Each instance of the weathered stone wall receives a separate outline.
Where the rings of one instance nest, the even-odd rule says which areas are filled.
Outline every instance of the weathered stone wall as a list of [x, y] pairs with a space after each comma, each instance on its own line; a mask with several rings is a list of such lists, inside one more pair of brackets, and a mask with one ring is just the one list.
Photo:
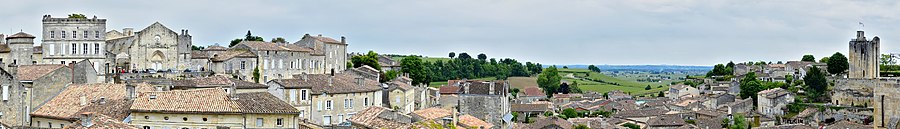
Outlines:
[[880, 80], [874, 79], [847, 78], [846, 78], [838, 78], [834, 80], [835, 84], [831, 92], [831, 103], [836, 105], [847, 106], [872, 106], [873, 88], [879, 86]]
[[[0, 111], [3, 115], [3, 117], [0, 117], [0, 126], [22, 126], [26, 125], [25, 120], [27, 119], [25, 111], [23, 112], [26, 107], [25, 100], [26, 102], [26, 95], [22, 93], [26, 92], [26, 88], [22, 84], [17, 81], [11, 81], [16, 79], [4, 69], [0, 69], [0, 88], [4, 87], [8, 87], [9, 99], [5, 100], [0, 99]], [[3, 89], [0, 89], [1, 93]]]
[[502, 117], [509, 112], [508, 98], [504, 96], [496, 95], [460, 95], [459, 102], [460, 113], [465, 114], [471, 115], [477, 118], [481, 119], [494, 125], [493, 129], [494, 128], [504, 128]]
[[78, 84], [97, 83], [97, 71], [94, 70], [92, 62], [85, 60], [86, 61], [77, 62], [73, 68], [73, 73], [72, 82], [76, 84]]
[[873, 104], [874, 110], [873, 117], [874, 115], [874, 120], [873, 125], [877, 128], [898, 128], [900, 120], [900, 79], [896, 78], [881, 78], [881, 82], [878, 86], [874, 88], [874, 99], [875, 103]]

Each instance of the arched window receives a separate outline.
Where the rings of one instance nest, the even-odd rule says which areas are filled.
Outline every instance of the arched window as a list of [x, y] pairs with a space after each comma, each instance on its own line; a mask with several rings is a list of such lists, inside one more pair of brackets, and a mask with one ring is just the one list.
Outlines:
[[143, 126], [143, 129], [151, 129], [151, 127], [147, 126]]

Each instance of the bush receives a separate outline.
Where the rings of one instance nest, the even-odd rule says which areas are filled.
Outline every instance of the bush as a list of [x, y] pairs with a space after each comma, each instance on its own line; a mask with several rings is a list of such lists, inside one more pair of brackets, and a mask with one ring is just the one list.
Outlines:
[[631, 129], [641, 129], [640, 126], [632, 123], [626, 123], [621, 126], [627, 127]]

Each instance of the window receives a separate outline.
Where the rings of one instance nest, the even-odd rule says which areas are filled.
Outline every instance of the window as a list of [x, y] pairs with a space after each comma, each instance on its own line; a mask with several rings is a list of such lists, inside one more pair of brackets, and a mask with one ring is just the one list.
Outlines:
[[61, 37], [62, 38], [64, 38], [62, 39], [66, 38], [66, 32], [65, 31], [61, 31], [61, 35], [60, 33]]
[[92, 54], [101, 54], [100, 51], [100, 44], [99, 43], [95, 43], [94, 46], [94, 53]]
[[71, 47], [71, 54], [77, 54], [77, 44], [73, 43], [72, 43], [70, 47]]
[[297, 96], [296, 93], [296, 89], [290, 89], [289, 92], [289, 99], [292, 104], [295, 103], [296, 103]]
[[278, 118], [276, 121], [276, 126], [283, 126], [283, 118]]
[[317, 109], [318, 110], [322, 110], [322, 108], [323, 106], [321, 101], [317, 101], [317, 106], [318, 104]]
[[349, 104], [348, 105], [350, 106], [348, 106], [351, 110], [353, 107], [353, 99], [349, 99]]
[[208, 118], [202, 118], [203, 121], [208, 121]]
[[368, 106], [369, 103], [368, 98], [364, 98], [364, 106]]
[[338, 115], [338, 120], [339, 122], [337, 123], [343, 123], [344, 122], [343, 115]]
[[257, 118], [256, 121], [256, 126], [258, 127], [262, 127], [263, 125], [263, 118]]
[[166, 116], [165, 115], [164, 120], [169, 120], [169, 118], [170, 117]]
[[246, 62], [245, 61], [241, 61], [240, 64], [241, 71], [242, 70], [246, 69], [245, 68], [245, 64]]
[[0, 119], [4, 118], [3, 117], [3, 112], [0, 112]]
[[283, 59], [279, 59], [278, 64], [279, 69], [285, 68], [283, 66]]
[[332, 125], [331, 124], [331, 116], [323, 116], [323, 125], [328, 126]]
[[269, 65], [269, 61], [267, 60], [262, 60], [264, 61], [263, 68], [263, 69], [267, 69]]
[[55, 31], [50, 31], [50, 36], [51, 40], [53, 38], [55, 38]]
[[54, 128], [52, 126], [52, 122], [48, 122], [48, 128]]
[[83, 37], [84, 39], [88, 39], [89, 37], [89, 32], [88, 31], [84, 31]]
[[95, 39], [99, 39], [101, 34], [100, 35], [100, 31], [95, 31], [95, 36], [94, 34]]
[[332, 102], [333, 101], [329, 100], [327, 101], [326, 102], [326, 110], [331, 110], [332, 108]]
[[143, 126], [143, 129], [151, 129], [151, 127], [147, 126]]
[[48, 48], [47, 46], [48, 50], [48, 54], [50, 55], [54, 55], [55, 54], [54, 49], [54, 44], [47, 44]]
[[3, 92], [2, 90], [2, 100], [4, 101], [8, 101], [9, 99], [10, 94], [9, 87], [11, 86], [7, 85], [3, 85], [2, 88]]
[[72, 35], [73, 33], [72, 37], [73, 39], [77, 38], [77, 31], [72, 31]]
[[344, 104], [343, 105], [345, 109], [348, 108], [349, 108], [349, 99], [344, 99]]
[[305, 89], [301, 90], [300, 97], [301, 95], [301, 100], [307, 100], [308, 99], [307, 96], [307, 91], [308, 90]]
[[88, 52], [89, 48], [88, 50], [89, 47], [87, 43], [83, 43], [82, 47], [83, 45], [82, 50], [83, 50], [82, 53], [83, 54], [87, 55], [89, 51]]
[[300, 110], [299, 116], [302, 118], [305, 117], [306, 110]]
[[183, 117], [183, 121], [188, 121], [188, 118], [187, 117]]

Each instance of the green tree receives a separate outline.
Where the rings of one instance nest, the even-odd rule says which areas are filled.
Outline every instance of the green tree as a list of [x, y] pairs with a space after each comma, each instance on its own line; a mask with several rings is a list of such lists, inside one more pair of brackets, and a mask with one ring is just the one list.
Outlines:
[[457, 56], [460, 56], [457, 58], [462, 59], [472, 59], [472, 57], [468, 54], [464, 52], [462, 53], [461, 53]]
[[732, 123], [729, 127], [728, 125], [728, 129], [748, 129], [749, 122], [748, 124], [747, 121], [744, 116], [740, 114], [736, 114], [733, 118], [733, 125]]
[[595, 72], [599, 72], [597, 73], [601, 72], [600, 68], [594, 65], [589, 65], [588, 68], [589, 70]]
[[429, 82], [427, 69], [424, 64], [426, 62], [423, 62], [421, 58], [412, 56], [408, 56], [401, 59], [401, 64], [400, 64], [403, 69], [400, 70], [404, 73], [408, 73], [411, 79], [413, 79], [413, 84], [426, 84]]
[[826, 63], [826, 65], [829, 61], [830, 57], [822, 57], [819, 61], [819, 63]]
[[265, 40], [261, 37], [252, 35], [249, 29], [247, 33], [245, 36], [244, 40], [247, 41], [263, 41]]
[[199, 46], [191, 45], [193, 51], [194, 50], [199, 50], [197, 51], [202, 50], [205, 48], [203, 46]]
[[254, 82], [259, 83], [260, 79], [259, 81], [260, 77], [259, 68], [257, 65], [256, 69], [255, 67], [252, 74]]
[[575, 109], [571, 108], [567, 108], [563, 110], [561, 114], [567, 116], [567, 118], [576, 118], [581, 117], [581, 113], [578, 113]]
[[880, 60], [879, 60], [881, 65], [891, 65], [896, 63], [896, 62], [892, 57], [890, 54], [881, 54]]
[[815, 102], [820, 102], [821, 98], [825, 96], [824, 95], [827, 89], [828, 84], [824, 74], [820, 69], [816, 67], [813, 67], [808, 70], [805, 77], [804, 75], [804, 83], [807, 85], [805, 91], [808, 97], [811, 98]]
[[649, 85], [648, 85], [643, 89], [648, 90], [652, 89], [653, 88]]
[[378, 54], [373, 51], [369, 51], [366, 55], [363, 55], [351, 57], [351, 63], [352, 61], [354, 67], [361, 67], [365, 65], [367, 65], [378, 70], [381, 70], [381, 68], [379, 64], [378, 63]]
[[640, 126], [632, 123], [626, 123], [621, 126], [626, 127], [632, 129], [641, 129]]
[[847, 58], [842, 54], [838, 52], [834, 54], [828, 59], [827, 65], [827, 69], [829, 73], [834, 74], [838, 74], [842, 73], [848, 69], [849, 69], [849, 63]]
[[[382, 82], [386, 82], [394, 79], [398, 77], [399, 73], [398, 71], [393, 70], [389, 70], [385, 72], [384, 72], [382, 77], [379, 79], [382, 79], [378, 81]], [[412, 83], [415, 84], [417, 83]]]
[[665, 97], [665, 95], [663, 91], [659, 91], [657, 95], [657, 97]]
[[287, 43], [286, 39], [285, 39], [281, 37], [278, 37], [271, 39], [271, 42], [276, 43]]
[[68, 18], [74, 18], [83, 19], [87, 19], [87, 17], [83, 14], [70, 14], [69, 13]]
[[353, 63], [351, 62], [347, 62], [346, 67], [348, 69], [353, 68]]
[[580, 89], [578, 82], [575, 80], [574, 79], [571, 85], [569, 85], [571, 92], [576, 93], [583, 93], [583, 91], [584, 90]]
[[552, 97], [552, 94], [556, 92], [560, 83], [561, 77], [558, 72], [557, 68], [555, 66], [551, 66], [545, 69], [544, 69], [542, 73], [538, 76], [537, 83], [538, 83], [540, 88], [544, 89], [545, 93], [549, 97], [547, 98]]
[[585, 125], [581, 124], [576, 124], [578, 125], [574, 125], [573, 129], [591, 129]]
[[454, 58], [456, 55], [456, 53], [454, 52], [450, 52], [448, 56], [451, 58]]
[[484, 53], [481, 53], [477, 55], [477, 58], [480, 60], [484, 61], [488, 58], [487, 57]]
[[233, 39], [235, 40], [230, 41], [229, 47], [232, 47], [238, 44], [242, 41], [244, 40], [239, 38], [237, 39]]
[[746, 73], [745, 77], [740, 80], [740, 85], [739, 87], [741, 91], [740, 90], [739, 96], [742, 98], [754, 98], [754, 103], [757, 98], [757, 94], [758, 92], [763, 90], [761, 81], [758, 80], [755, 74], [755, 72], [751, 72], [747, 74]]
[[816, 61], [814, 56], [812, 55], [803, 55], [802, 59], [801, 60], [801, 61], [814, 62]]

